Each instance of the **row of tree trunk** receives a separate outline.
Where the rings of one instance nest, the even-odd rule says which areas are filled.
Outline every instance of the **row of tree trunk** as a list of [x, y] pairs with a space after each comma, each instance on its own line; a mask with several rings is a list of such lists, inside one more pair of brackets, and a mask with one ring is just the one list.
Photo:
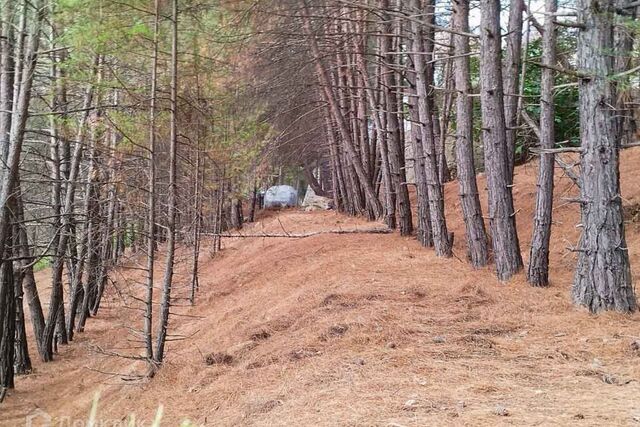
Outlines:
[[[552, 223], [555, 155], [559, 150], [556, 142], [554, 97], [556, 73], [563, 71], [557, 63], [557, 30], [559, 26], [578, 28], [577, 69], [564, 71], [579, 78], [581, 146], [572, 150], [581, 152], [579, 180], [583, 235], [577, 248], [578, 256], [574, 288], [575, 301], [595, 312], [610, 309], [633, 312], [636, 307], [625, 240], [618, 163], [621, 141], [629, 138], [629, 108], [616, 93], [616, 76], [625, 77], [633, 70], [630, 51], [635, 45], [632, 26], [620, 28], [636, 16], [637, 5], [624, 6], [610, 0], [595, 12], [593, 0], [581, 0], [576, 21], [559, 22], [557, 0], [546, 0], [543, 24], [539, 23], [522, 0], [511, 0], [506, 33], [501, 26], [502, 5], [499, 0], [480, 0], [480, 26], [476, 35], [469, 30], [469, 0], [454, 0], [448, 24], [441, 26], [433, 0], [374, 0], [346, 5], [340, 2], [299, 0], [300, 14], [285, 18], [279, 25], [293, 25], [300, 19], [313, 71], [317, 78], [318, 98], [326, 107], [317, 109], [327, 140], [327, 151], [319, 154], [329, 158], [336, 207], [346, 212], [380, 219], [403, 235], [414, 234], [423, 245], [433, 247], [437, 255], [447, 257], [452, 255], [453, 236], [448, 232], [443, 189], [450, 169], [446, 157], [445, 140], [455, 141], [455, 159], [468, 259], [476, 269], [493, 261], [498, 279], [506, 281], [524, 268], [513, 196], [518, 130], [523, 128], [523, 89], [526, 66], [523, 62], [524, 12], [542, 37], [541, 77], [538, 124], [529, 122], [539, 139], [539, 169], [533, 231], [526, 276], [533, 286], [549, 286], [549, 253]], [[473, 136], [480, 134], [487, 184], [488, 230], [485, 226], [476, 176]], [[411, 165], [415, 176], [416, 216], [412, 214], [406, 172]], [[479, 52], [478, 93], [473, 93], [470, 59]], [[479, 97], [479, 123], [474, 118], [474, 98]], [[412, 156], [406, 155], [405, 147], [412, 147]], [[471, 45], [480, 49], [472, 53]]]

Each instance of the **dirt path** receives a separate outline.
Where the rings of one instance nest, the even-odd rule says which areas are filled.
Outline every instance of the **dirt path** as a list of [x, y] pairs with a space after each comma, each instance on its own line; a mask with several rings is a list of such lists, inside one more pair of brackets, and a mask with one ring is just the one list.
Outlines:
[[[392, 235], [319, 235], [303, 239], [228, 239], [222, 256], [211, 260], [204, 254], [200, 293], [195, 307], [179, 307], [170, 327], [181, 339], [170, 344], [167, 364], [152, 381], [123, 381], [144, 370], [142, 363], [99, 354], [97, 347], [135, 355], [137, 345], [127, 328], [140, 327], [139, 312], [120, 309], [128, 294], [137, 292], [141, 272], [123, 269], [116, 277], [119, 293], [110, 292], [107, 306], [73, 345], [63, 348], [55, 364], [36, 364], [36, 373], [19, 379], [16, 389], [0, 409], [0, 425], [23, 425], [25, 415], [39, 407], [56, 417], [85, 417], [96, 389], [101, 391], [99, 418], [119, 421], [132, 412], [140, 419], [151, 420], [159, 404], [165, 405], [165, 425], [176, 425], [185, 418], [202, 425], [365, 425], [388, 426], [459, 425], [636, 425], [640, 419], [640, 355], [629, 346], [640, 334], [640, 316], [609, 314], [595, 317], [573, 307], [568, 298], [575, 259], [565, 248], [577, 240], [577, 208], [562, 201], [574, 191], [568, 179], [558, 179], [551, 268], [553, 286], [548, 289], [530, 289], [521, 276], [507, 284], [498, 283], [491, 269], [474, 271], [464, 262], [463, 233], [455, 182], [446, 188], [451, 228], [457, 235], [454, 259], [437, 259], [431, 250], [421, 248], [413, 239]], [[309, 232], [326, 229], [380, 226], [329, 212], [286, 212], [267, 215], [249, 229], [254, 232]], [[529, 242], [535, 183], [535, 164], [518, 168], [515, 192], [523, 250]], [[640, 203], [640, 150], [627, 150], [622, 157], [623, 195], [628, 206]], [[627, 233], [634, 275], [640, 272], [640, 225], [629, 223]]]

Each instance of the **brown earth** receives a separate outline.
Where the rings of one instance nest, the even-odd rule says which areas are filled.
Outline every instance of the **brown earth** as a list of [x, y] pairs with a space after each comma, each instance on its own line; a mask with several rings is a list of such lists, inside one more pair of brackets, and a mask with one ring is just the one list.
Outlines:
[[[323, 234], [303, 239], [266, 238], [226, 239], [221, 256], [202, 255], [201, 287], [195, 308], [180, 299], [170, 326], [174, 341], [169, 344], [166, 364], [151, 381], [138, 378], [146, 369], [144, 362], [104, 354], [110, 352], [141, 355], [140, 343], [133, 330], [141, 328], [139, 305], [130, 295], [140, 295], [142, 273], [134, 258], [116, 273], [106, 305], [71, 345], [63, 347], [54, 363], [35, 363], [35, 373], [21, 377], [0, 410], [0, 425], [24, 425], [25, 415], [39, 407], [58, 418], [69, 416], [86, 419], [95, 391], [101, 391], [98, 419], [121, 421], [134, 412], [138, 420], [151, 420], [160, 404], [164, 406], [164, 425], [177, 425], [186, 418], [199, 425], [358, 425], [393, 426], [462, 425], [640, 425], [640, 352], [631, 345], [640, 338], [640, 315], [603, 314], [596, 317], [572, 305], [569, 296], [575, 257], [567, 248], [577, 242], [578, 207], [563, 200], [575, 193], [575, 187], [558, 169], [551, 262], [552, 287], [545, 289], [530, 288], [521, 274], [506, 285], [497, 281], [491, 268], [474, 271], [464, 260], [464, 231], [459, 209], [456, 182], [446, 185], [450, 229], [456, 234], [454, 259], [440, 259], [409, 237], [370, 234], [340, 235]], [[296, 232], [381, 226], [330, 212], [268, 212], [245, 232]], [[624, 150], [621, 168], [624, 201], [628, 211], [627, 238], [634, 276], [640, 272], [640, 226], [637, 222], [640, 203], [640, 148]], [[536, 163], [518, 167], [514, 190], [523, 255], [527, 258], [535, 190]], [[176, 295], [185, 296], [189, 262], [186, 248], [180, 256]], [[47, 294], [47, 271], [38, 274], [43, 294]]]

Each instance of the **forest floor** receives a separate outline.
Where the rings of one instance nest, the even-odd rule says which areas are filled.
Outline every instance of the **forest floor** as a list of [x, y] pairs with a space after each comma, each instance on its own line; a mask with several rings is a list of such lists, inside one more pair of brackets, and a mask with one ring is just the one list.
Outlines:
[[[96, 390], [101, 393], [97, 418], [115, 423], [134, 413], [137, 420], [151, 421], [159, 405], [164, 405], [164, 425], [178, 425], [184, 418], [201, 425], [323, 426], [336, 425], [412, 426], [441, 425], [640, 425], [640, 354], [631, 344], [640, 338], [640, 315], [603, 314], [596, 317], [570, 304], [570, 289], [576, 256], [566, 249], [577, 242], [578, 207], [563, 200], [575, 194], [575, 185], [558, 170], [551, 258], [552, 286], [546, 289], [530, 288], [521, 274], [506, 285], [496, 280], [492, 267], [475, 271], [464, 260], [464, 231], [455, 181], [445, 186], [450, 228], [455, 232], [455, 258], [442, 260], [414, 240], [394, 234], [318, 235], [303, 239], [269, 238], [225, 239], [223, 252], [214, 258], [203, 252], [200, 288], [194, 308], [182, 300], [170, 324], [175, 341], [169, 343], [166, 364], [151, 381], [136, 378], [147, 369], [143, 362], [106, 355], [105, 351], [133, 354], [142, 353], [130, 328], [142, 328], [141, 311], [121, 308], [138, 304], [129, 296], [140, 291], [143, 271], [121, 267], [104, 307], [70, 346], [63, 346], [54, 364], [35, 363], [35, 373], [18, 378], [16, 388], [0, 408], [0, 425], [24, 425], [25, 416], [40, 407], [60, 422], [66, 416], [86, 419]], [[292, 232], [377, 227], [381, 225], [335, 213], [291, 210], [265, 213], [244, 232]], [[640, 274], [640, 184], [640, 148], [623, 151], [621, 169], [624, 202], [628, 211], [627, 240], [635, 278]], [[523, 255], [527, 258], [535, 191], [536, 162], [518, 167], [514, 190]], [[177, 275], [177, 295], [186, 295], [187, 249]], [[48, 271], [38, 273], [42, 290], [46, 294]]]

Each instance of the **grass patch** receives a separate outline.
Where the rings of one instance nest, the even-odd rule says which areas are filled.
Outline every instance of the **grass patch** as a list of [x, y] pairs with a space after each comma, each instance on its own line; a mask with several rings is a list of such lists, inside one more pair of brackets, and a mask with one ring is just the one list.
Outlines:
[[51, 260], [52, 260], [50, 256], [44, 256], [38, 260], [34, 265], [33, 267], [33, 271], [36, 272], [43, 270], [51, 265]]

